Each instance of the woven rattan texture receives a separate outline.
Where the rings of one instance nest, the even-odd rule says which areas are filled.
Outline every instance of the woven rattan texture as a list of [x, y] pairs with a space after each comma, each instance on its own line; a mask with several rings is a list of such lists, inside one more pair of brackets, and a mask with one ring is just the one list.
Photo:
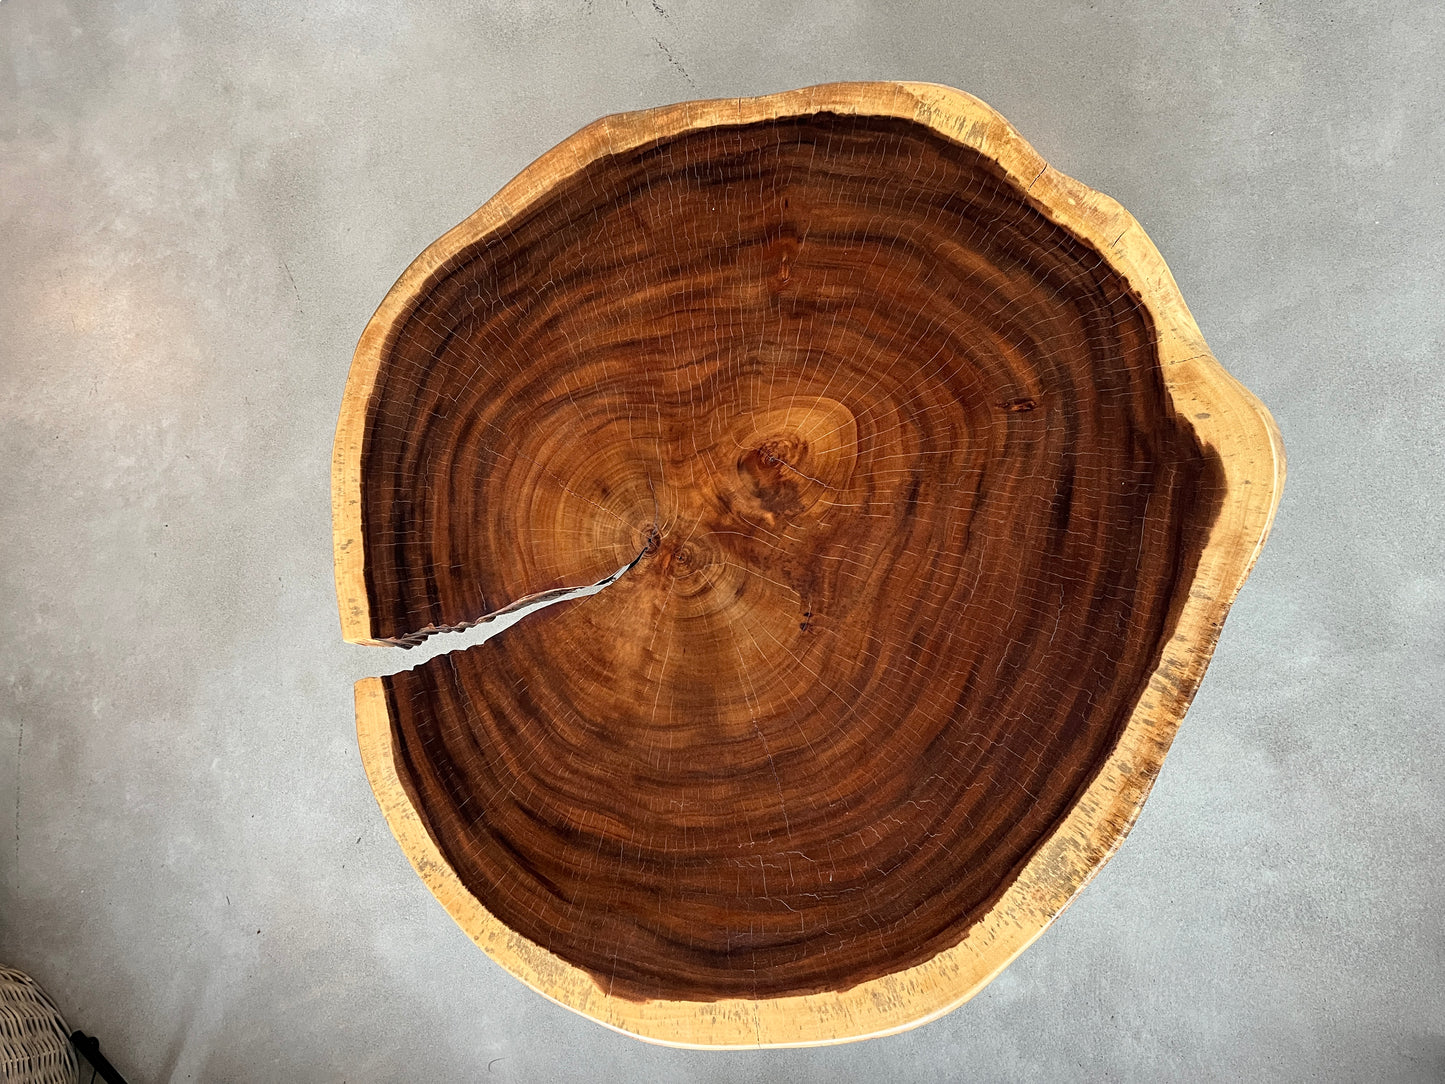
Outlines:
[[78, 1079], [76, 1056], [68, 1038], [68, 1030], [62, 1016], [41, 987], [24, 972], [0, 967], [0, 1079], [7, 1084], [74, 1084]]

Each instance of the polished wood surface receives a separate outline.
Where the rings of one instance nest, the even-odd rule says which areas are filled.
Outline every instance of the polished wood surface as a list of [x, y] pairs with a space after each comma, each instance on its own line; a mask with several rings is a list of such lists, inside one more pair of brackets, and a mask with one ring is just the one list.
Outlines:
[[366, 330], [344, 404], [334, 473], [338, 585], [348, 639], [405, 645], [533, 599], [617, 577], [609, 587], [530, 615], [486, 643], [358, 687], [358, 724], [371, 781], [409, 857], [465, 929], [510, 970], [564, 1004], [649, 1039], [704, 1045], [834, 1041], [908, 1027], [961, 1001], [1034, 937], [1117, 845], [1140, 804], [1273, 514], [1284, 464], [1269, 416], [1214, 363], [1148, 238], [1108, 200], [1049, 170], [994, 112], [964, 94], [926, 85], [856, 84], [608, 118], [561, 145], [413, 264]]

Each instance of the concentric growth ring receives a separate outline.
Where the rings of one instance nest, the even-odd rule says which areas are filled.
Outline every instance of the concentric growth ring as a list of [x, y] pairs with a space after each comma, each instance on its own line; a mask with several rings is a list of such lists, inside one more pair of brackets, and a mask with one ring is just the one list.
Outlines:
[[[378, 796], [422, 875], [492, 955], [547, 994], [614, 1025], [662, 1040], [704, 1043], [827, 1041], [906, 1026], [962, 998], [988, 975], [959, 955], [976, 938], [1027, 943], [1117, 844], [1139, 804], [1272, 513], [1281, 466], [1267, 415], [1214, 364], [1142, 232], [1117, 254], [1096, 236], [1107, 200], [1046, 170], [996, 113], [943, 87], [864, 84], [610, 118], [561, 146], [420, 259], [381, 308], [359, 350], [337, 443], [338, 580], [349, 639], [403, 644], [476, 622], [518, 600], [622, 576], [599, 593], [533, 614], [486, 643], [359, 687], [363, 745]], [[1032, 920], [1009, 898], [1048, 849], [1083, 831]], [[1101, 785], [1125, 805], [1079, 827]], [[1136, 756], [1137, 726], [1154, 727], [1157, 752]], [[1121, 790], [1119, 757], [1137, 762], [1138, 780]], [[1080, 193], [1072, 220], [1047, 200]], [[1187, 605], [1202, 583], [1215, 611]], [[893, 1003], [927, 978], [913, 1006]]]

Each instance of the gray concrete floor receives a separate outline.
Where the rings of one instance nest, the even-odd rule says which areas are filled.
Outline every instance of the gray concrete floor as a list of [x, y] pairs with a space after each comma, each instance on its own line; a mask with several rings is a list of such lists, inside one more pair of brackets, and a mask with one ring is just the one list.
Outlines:
[[[1444, 8], [1436, 3], [1173, 0], [926, 3], [637, 0], [105, 4], [0, 0], [0, 959], [32, 972], [135, 1082], [477, 1079], [504, 1081], [1445, 1080], [1442, 674], [1445, 670], [1445, 415]], [[1275, 411], [1292, 469], [1273, 539], [1229, 620], [1217, 657], [1139, 825], [1115, 861], [1052, 930], [972, 1004], [902, 1037], [831, 1049], [728, 1054], [664, 1051], [609, 1032], [532, 994], [475, 949], [411, 872], [371, 799], [352, 736], [351, 681], [389, 664], [340, 642], [331, 581], [328, 473], [333, 424], [353, 345], [370, 312], [412, 257], [549, 146], [600, 114], [694, 97], [752, 94], [835, 79], [930, 79], [970, 90], [1003, 111], [1053, 164], [1122, 200], [1157, 240], [1217, 355]]]

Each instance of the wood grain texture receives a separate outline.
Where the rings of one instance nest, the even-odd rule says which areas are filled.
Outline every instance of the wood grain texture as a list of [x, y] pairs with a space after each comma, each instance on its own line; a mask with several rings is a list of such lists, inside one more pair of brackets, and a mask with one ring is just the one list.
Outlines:
[[600, 120], [550, 152], [408, 268], [369, 324], [352, 366], [332, 464], [337, 578], [344, 633], [353, 642], [406, 645], [531, 600], [616, 577], [608, 588], [529, 616], [487, 643], [357, 687], [358, 728], [367, 772], [394, 831], [427, 885], [492, 958], [548, 996], [609, 1025], [656, 1041], [702, 1046], [828, 1043], [912, 1027], [961, 1003], [1037, 936], [1116, 848], [1135, 818], [1271, 521], [1283, 479], [1283, 453], [1270, 416], [1210, 355], [1156, 249], [1117, 204], [1050, 169], [993, 110], [961, 92], [922, 84], [840, 84], [750, 100], [694, 103]]

